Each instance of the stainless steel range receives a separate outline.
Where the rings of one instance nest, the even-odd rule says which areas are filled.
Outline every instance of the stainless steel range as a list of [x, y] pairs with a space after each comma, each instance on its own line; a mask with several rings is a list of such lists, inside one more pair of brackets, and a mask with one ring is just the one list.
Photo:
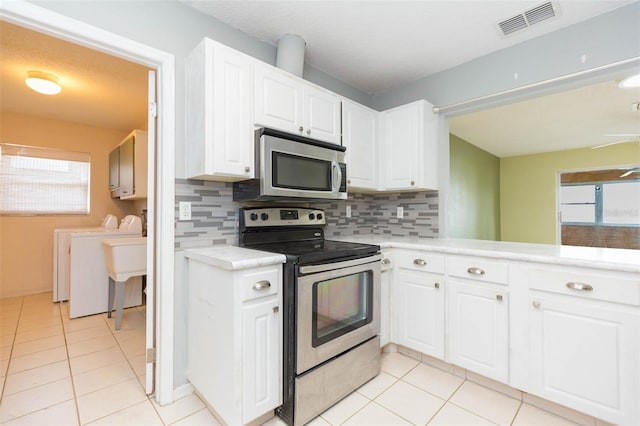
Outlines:
[[284, 384], [283, 405], [276, 410], [277, 414], [290, 425], [304, 424], [378, 374], [380, 370], [379, 318], [380, 272], [380, 247], [375, 245], [324, 240], [325, 214], [321, 209], [295, 208], [252, 208], [240, 209], [240, 246], [283, 254], [288, 258], [284, 266], [283, 300], [284, 330], [283, 336]]

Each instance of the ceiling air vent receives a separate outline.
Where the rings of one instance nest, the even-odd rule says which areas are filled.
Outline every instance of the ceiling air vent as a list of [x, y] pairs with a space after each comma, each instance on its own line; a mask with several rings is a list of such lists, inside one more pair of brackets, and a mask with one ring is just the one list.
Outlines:
[[505, 37], [538, 23], [554, 17], [558, 15], [558, 7], [552, 2], [546, 2], [500, 22], [499, 21], [498, 25], [502, 33]]

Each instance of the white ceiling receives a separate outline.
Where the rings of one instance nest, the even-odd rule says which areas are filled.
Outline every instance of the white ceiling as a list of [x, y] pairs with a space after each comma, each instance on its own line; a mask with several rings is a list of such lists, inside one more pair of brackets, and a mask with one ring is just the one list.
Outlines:
[[[633, 135], [640, 137], [640, 111], [632, 111], [632, 104], [640, 101], [640, 89], [623, 89], [618, 86], [618, 80], [601, 83], [478, 112], [455, 117], [449, 120], [451, 133], [499, 157], [503, 157], [598, 146], [604, 144], [633, 139]], [[637, 158], [628, 160], [635, 162], [640, 161], [640, 149]]]
[[[6, 22], [0, 22], [0, 50], [1, 54], [0, 75], [0, 105], [3, 110], [55, 120], [75, 122], [100, 127], [130, 131], [136, 128], [147, 129], [147, 91], [148, 69], [131, 62], [20, 27]], [[24, 82], [29, 70], [43, 71], [58, 76], [63, 92], [54, 96], [41, 95], [28, 88]]]
[[[372, 93], [416, 79], [618, 7], [631, 1], [559, 1], [561, 16], [504, 39], [494, 26], [496, 22], [541, 3], [537, 1], [479, 1], [222, 1], [188, 2], [194, 6], [258, 38], [275, 43], [282, 34], [297, 33], [307, 40], [306, 62], [340, 79]], [[5, 110], [43, 117], [129, 131], [134, 128], [146, 128], [147, 69], [139, 65], [0, 21], [0, 107]], [[640, 101], [640, 96], [624, 93], [611, 84], [587, 88], [455, 118], [452, 122], [453, 132], [481, 148], [500, 156], [516, 155], [607, 143], [611, 138], [595, 141], [594, 137], [606, 133], [638, 133], [638, 114], [630, 115], [630, 103]], [[36, 69], [58, 75], [63, 86], [62, 94], [50, 97], [33, 93], [24, 84], [25, 72]]]
[[490, 1], [485, 0], [372, 1], [242, 1], [181, 0], [199, 10], [256, 38], [275, 45], [281, 36], [288, 33], [300, 35], [307, 43], [305, 62], [343, 81], [368, 93], [375, 93], [413, 81], [496, 51], [590, 18], [632, 2], [634, 0], [562, 0], [553, 2], [561, 9], [558, 16], [505, 38], [499, 32], [497, 23], [544, 2], [544, 0]]

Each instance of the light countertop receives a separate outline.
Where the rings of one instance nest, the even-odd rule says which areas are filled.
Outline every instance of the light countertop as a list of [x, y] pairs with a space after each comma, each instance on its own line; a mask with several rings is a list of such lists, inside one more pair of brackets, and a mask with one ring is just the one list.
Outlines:
[[221, 268], [229, 270], [239, 270], [284, 263], [286, 259], [284, 255], [265, 252], [235, 246], [221, 245], [204, 248], [189, 249], [184, 252], [185, 257], [204, 263]]
[[627, 272], [640, 273], [640, 250], [620, 249], [555, 245], [477, 240], [461, 239], [438, 239], [407, 237], [396, 237], [385, 235], [355, 235], [327, 238], [337, 240], [359, 242], [379, 245], [383, 248], [395, 248], [441, 252], [445, 254], [467, 255], [512, 260], [594, 268]]
[[[583, 267], [624, 272], [640, 273], [640, 250], [569, 246], [462, 239], [439, 239], [408, 237], [396, 237], [370, 234], [334, 237], [328, 239], [381, 245], [382, 249], [391, 248], [431, 251], [445, 254], [466, 255], [509, 260]], [[283, 263], [287, 260], [284, 255], [227, 245], [184, 250], [186, 257], [229, 270], [238, 270]]]

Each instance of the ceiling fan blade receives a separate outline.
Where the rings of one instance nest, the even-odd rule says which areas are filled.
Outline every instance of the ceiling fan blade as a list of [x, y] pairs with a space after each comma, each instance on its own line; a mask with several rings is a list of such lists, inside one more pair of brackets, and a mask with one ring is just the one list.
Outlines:
[[613, 135], [615, 134], [611, 134], [603, 136], [615, 136], [617, 137], [632, 136], [632, 138], [628, 139], [621, 140], [604, 144], [592, 147], [590, 148], [593, 149], [597, 149], [619, 144], [634, 142], [640, 142], [640, 135], [638, 134], [621, 134]]
[[623, 178], [628, 176], [635, 172], [635, 171], [636, 170], [633, 169], [629, 170], [624, 173], [619, 177], [622, 178]]

